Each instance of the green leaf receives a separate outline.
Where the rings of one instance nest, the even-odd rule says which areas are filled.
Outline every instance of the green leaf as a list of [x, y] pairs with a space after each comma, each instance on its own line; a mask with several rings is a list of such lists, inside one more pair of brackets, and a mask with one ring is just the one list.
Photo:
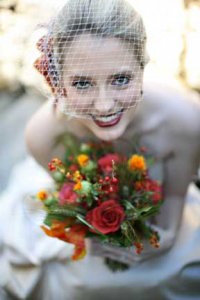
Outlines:
[[79, 214], [76, 215], [76, 216], [78, 220], [82, 222], [84, 224], [91, 228], [91, 229], [96, 230], [96, 229], [83, 218], [85, 217]]
[[79, 214], [76, 215], [78, 216], [76, 216], [79, 221], [80, 221], [95, 231], [101, 236], [103, 237], [106, 235], [103, 234], [94, 227], [89, 223], [85, 220], [84, 216], [83, 216]]
[[48, 198], [48, 199], [44, 201], [44, 205], [48, 207], [54, 205], [58, 203], [57, 199], [55, 198]]
[[138, 212], [138, 218], [144, 217], [143, 218], [143, 219], [154, 215], [158, 213], [159, 209], [156, 207], [147, 207], [140, 209]]
[[49, 213], [46, 217], [44, 221], [44, 224], [50, 227], [51, 227], [53, 220], [64, 221], [66, 218], [66, 216], [63, 216], [55, 214]]
[[123, 200], [122, 203], [125, 207], [127, 210], [135, 210], [135, 208], [130, 201], [126, 200]]
[[85, 214], [85, 209], [82, 209], [84, 208], [78, 206], [74, 207], [69, 205], [62, 206], [62, 207], [58, 205], [54, 205], [53, 207], [53, 205], [49, 207], [49, 213], [50, 213], [62, 216], [69, 217], [74, 217], [78, 214], [76, 213], [81, 213]]

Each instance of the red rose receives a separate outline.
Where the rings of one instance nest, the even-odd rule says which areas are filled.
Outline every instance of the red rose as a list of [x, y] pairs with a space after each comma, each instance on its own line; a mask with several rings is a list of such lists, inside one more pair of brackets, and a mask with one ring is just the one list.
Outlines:
[[102, 171], [107, 174], [112, 172], [113, 166], [113, 160], [116, 164], [117, 163], [121, 161], [121, 157], [117, 154], [113, 153], [114, 154], [108, 154], [104, 156], [98, 160], [98, 165], [101, 171]]
[[121, 224], [125, 217], [125, 213], [123, 207], [118, 203], [114, 200], [108, 200], [103, 202], [99, 205], [99, 206], [88, 212], [86, 216], [86, 220], [101, 233], [106, 234], [113, 232], [115, 232], [119, 229]]
[[76, 203], [76, 201], [78, 197], [78, 195], [74, 192], [73, 187], [74, 189], [74, 183], [65, 183], [62, 187], [59, 193], [59, 204], [62, 205], [68, 204], [71, 203]]

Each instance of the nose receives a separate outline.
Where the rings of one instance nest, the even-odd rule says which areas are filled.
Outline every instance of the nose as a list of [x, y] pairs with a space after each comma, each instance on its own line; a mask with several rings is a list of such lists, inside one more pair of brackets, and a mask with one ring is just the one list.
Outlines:
[[97, 114], [103, 114], [108, 113], [113, 110], [115, 103], [112, 96], [110, 94], [105, 87], [106, 86], [101, 86], [103, 87], [98, 88], [97, 92], [94, 98], [94, 108]]

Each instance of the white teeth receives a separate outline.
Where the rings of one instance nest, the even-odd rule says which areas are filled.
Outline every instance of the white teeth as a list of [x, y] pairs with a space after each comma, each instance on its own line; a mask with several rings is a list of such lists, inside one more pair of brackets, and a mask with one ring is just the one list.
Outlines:
[[118, 117], [121, 113], [123, 111], [120, 111], [114, 114], [109, 116], [95, 117], [94, 119], [98, 121], [105, 122], [110, 122], [116, 119], [116, 117]]

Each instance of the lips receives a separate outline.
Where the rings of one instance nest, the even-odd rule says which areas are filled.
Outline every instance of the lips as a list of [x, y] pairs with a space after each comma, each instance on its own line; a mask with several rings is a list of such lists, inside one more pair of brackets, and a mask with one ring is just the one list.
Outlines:
[[108, 127], [116, 125], [120, 120], [122, 116], [123, 110], [118, 111], [117, 113], [108, 115], [106, 116], [101, 116], [97, 117], [93, 116], [92, 115], [94, 123], [98, 126], [101, 127]]

